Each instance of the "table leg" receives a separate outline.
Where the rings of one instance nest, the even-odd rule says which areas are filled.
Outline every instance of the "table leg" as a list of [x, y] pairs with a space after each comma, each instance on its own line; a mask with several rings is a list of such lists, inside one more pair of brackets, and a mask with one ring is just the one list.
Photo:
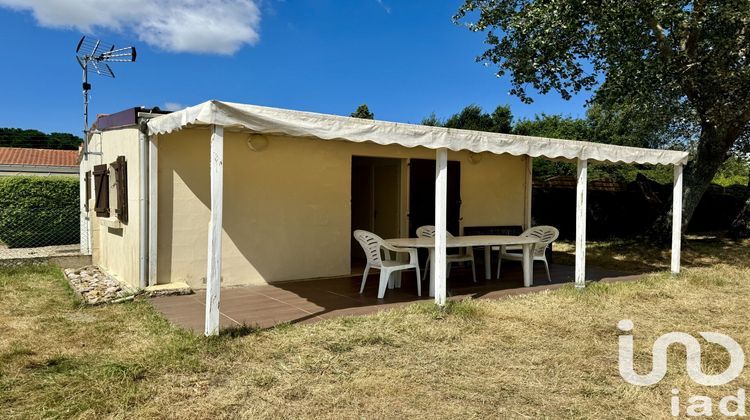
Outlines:
[[484, 246], [484, 258], [485, 274], [485, 278], [486, 280], [490, 280], [492, 279], [491, 272], [492, 274], [491, 261], [491, 246]]
[[429, 255], [430, 261], [429, 288], [429, 296], [434, 298], [435, 294], [435, 268], [436, 264], [434, 263], [435, 259], [435, 248], [428, 248]]
[[533, 282], [533, 270], [532, 262], [533, 244], [523, 244], [523, 263], [522, 261], [523, 271], [524, 287], [531, 287]]

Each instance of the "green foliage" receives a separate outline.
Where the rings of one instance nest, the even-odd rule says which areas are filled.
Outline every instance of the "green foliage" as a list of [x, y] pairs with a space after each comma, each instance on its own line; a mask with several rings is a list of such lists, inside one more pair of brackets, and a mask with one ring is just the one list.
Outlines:
[[748, 185], [748, 176], [750, 176], [750, 163], [741, 157], [737, 156], [732, 156], [723, 163], [714, 178], [713, 183], [723, 186], [740, 185]]
[[481, 131], [501, 133], [512, 133], [512, 114], [509, 106], [498, 106], [492, 114], [485, 113], [479, 105], [468, 105], [460, 112], [451, 116], [443, 125], [448, 128], [452, 128]]
[[564, 117], [560, 115], [552, 115], [542, 114], [537, 116], [532, 120], [525, 119], [519, 121], [516, 125], [514, 130], [515, 134], [530, 136], [555, 138], [560, 139], [581, 140], [585, 141], [590, 140], [591, 136], [590, 130], [586, 120], [569, 117]]
[[421, 124], [423, 125], [430, 126], [439, 127], [443, 126], [444, 123], [438, 118], [434, 112], [429, 115], [429, 116], [422, 119]]
[[[566, 100], [578, 92], [596, 90], [591, 102], [602, 107], [592, 111], [596, 120], [594, 138], [606, 137], [617, 144], [660, 146], [667, 147], [680, 142], [685, 150], [695, 142], [693, 157], [686, 167], [684, 179], [686, 192], [683, 202], [683, 225], [687, 226], [704, 193], [729, 153], [750, 133], [750, 59], [748, 53], [748, 35], [750, 31], [750, 0], [466, 0], [454, 17], [455, 22], [470, 20], [467, 25], [470, 30], [485, 33], [488, 48], [477, 60], [497, 67], [497, 77], [509, 74], [513, 87], [510, 92], [529, 104], [533, 90], [544, 95], [555, 90]], [[669, 217], [658, 220], [655, 230], [667, 238]]]
[[58, 177], [39, 177], [16, 176], [0, 178], [0, 241], [11, 247], [30, 247], [79, 243], [79, 182], [78, 178]]
[[[747, 33], [750, 28], [750, 3], [745, 1], [699, 0], [606, 0], [600, 1], [572, 0], [547, 1], [535, 0], [466, 0], [453, 19], [458, 22], [469, 17], [468, 28], [474, 31], [487, 33], [486, 43], [490, 46], [478, 59], [497, 66], [498, 77], [510, 73], [514, 89], [510, 92], [528, 103], [532, 100], [527, 89], [531, 88], [543, 94], [556, 90], [566, 99], [578, 92], [597, 88], [605, 103], [630, 104], [634, 107], [667, 114], [681, 108], [687, 99], [690, 108], [704, 121], [748, 120], [746, 113], [750, 108], [750, 91], [744, 89], [750, 82], [750, 72], [746, 71], [747, 61]], [[672, 114], [673, 119], [686, 116]]]
[[[666, 143], [666, 133], [659, 133], [652, 125], [653, 121], [637, 121], [626, 106], [615, 112], [605, 111], [601, 106], [594, 104], [589, 109], [585, 118], [577, 118], [544, 114], [538, 115], [531, 119], [520, 119], [512, 126], [513, 117], [509, 106], [498, 106], [492, 115], [483, 112], [478, 105], [470, 105], [444, 122], [433, 113], [421, 121], [423, 125], [507, 133], [529, 136], [588, 141], [637, 147], [656, 148]], [[673, 180], [672, 169], [666, 166], [610, 164], [595, 164], [590, 167], [589, 176], [592, 180], [605, 179], [627, 183], [635, 181], [639, 174], [653, 181], [669, 185]], [[743, 154], [747, 148], [738, 148], [734, 155], [723, 164], [713, 182], [723, 186], [748, 183], [748, 158]], [[576, 168], [574, 163], [538, 158], [534, 158], [533, 169], [535, 179], [547, 179], [559, 176], [575, 176]]]
[[369, 109], [367, 105], [368, 104], [362, 104], [354, 112], [350, 114], [351, 117], [365, 119], [370, 119], [370, 120], [374, 119], [374, 115]]
[[[601, 118], [601, 114], [596, 112], [589, 112], [586, 119], [543, 114], [537, 116], [532, 120], [525, 119], [518, 122], [515, 127], [515, 133], [521, 135], [575, 140], [592, 141], [603, 143], [648, 147], [645, 141], [641, 142], [638, 136], [631, 131], [632, 123], [628, 123], [619, 118]], [[591, 180], [604, 179], [628, 183], [634, 181], [639, 174], [659, 183], [672, 183], [672, 171], [669, 167], [646, 165], [629, 165], [595, 164], [590, 167], [589, 176]], [[534, 178], [539, 179], [547, 179], [552, 177], [561, 176], [571, 177], [576, 175], [576, 164], [565, 161], [558, 161], [541, 158], [535, 158], [533, 164]]]
[[667, 129], [670, 125], [670, 121], [663, 119], [657, 118], [658, 114], [644, 118], [639, 109], [630, 105], [613, 105], [606, 108], [597, 103], [593, 103], [589, 107], [586, 115], [589, 132], [590, 140], [596, 142], [627, 146], [649, 148], [661, 148], [681, 139], [684, 137], [675, 132]]
[[492, 115], [493, 125], [493, 132], [504, 133], [513, 133], [513, 128], [512, 124], [513, 122], [513, 118], [511, 110], [509, 105], [502, 106], [502, 105], [496, 108]]
[[30, 129], [26, 130], [17, 128], [0, 128], [0, 147], [40, 148], [51, 149], [77, 150], [83, 140], [79, 137], [68, 133], [59, 133], [55, 132], [47, 134], [37, 130]]

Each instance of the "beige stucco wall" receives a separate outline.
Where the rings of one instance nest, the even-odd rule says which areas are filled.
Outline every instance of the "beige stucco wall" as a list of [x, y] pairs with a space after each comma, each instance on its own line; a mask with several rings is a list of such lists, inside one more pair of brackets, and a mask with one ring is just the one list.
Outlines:
[[[139, 285], [138, 269], [139, 261], [139, 140], [137, 128], [127, 128], [103, 132], [101, 135], [93, 135], [88, 149], [93, 152], [102, 152], [102, 156], [90, 154], [88, 162], [82, 161], [82, 168], [84, 172], [92, 169], [94, 165], [105, 164], [110, 164], [116, 160], [118, 156], [125, 156], [127, 162], [128, 206], [128, 222], [117, 228], [108, 227], [96, 215], [94, 211], [94, 184], [92, 175], [92, 185], [91, 199], [89, 205], [89, 215], [92, 221], [92, 262], [114, 277], [135, 287]], [[111, 224], [117, 224], [116, 215], [112, 211], [110, 217]]]
[[[255, 153], [246, 146], [247, 134], [227, 132], [225, 138], [222, 285], [254, 284], [294, 279], [347, 275], [350, 271], [350, 201], [351, 159], [352, 155], [404, 158], [434, 159], [435, 151], [427, 149], [284, 137], [270, 137], [268, 149]], [[158, 283], [184, 281], [196, 288], [205, 287], [207, 230], [210, 211], [209, 156], [209, 130], [194, 128], [160, 136], [158, 140], [159, 207], [158, 230]], [[525, 179], [526, 157], [484, 154], [480, 163], [470, 163], [468, 152], [450, 152], [449, 159], [461, 161], [462, 226], [496, 225], [523, 225], [525, 211]], [[402, 196], [406, 206], [406, 177], [402, 178]], [[403, 235], [407, 224], [403, 219]]]

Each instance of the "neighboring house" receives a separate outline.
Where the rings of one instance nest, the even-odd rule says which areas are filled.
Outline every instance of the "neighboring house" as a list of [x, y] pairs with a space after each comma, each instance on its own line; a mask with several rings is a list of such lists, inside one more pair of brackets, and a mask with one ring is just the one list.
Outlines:
[[[578, 203], [559, 203], [577, 208], [577, 248], [585, 247], [586, 181], [587, 163], [596, 161], [674, 165], [676, 177], [675, 233], [673, 248], [673, 271], [679, 271], [681, 172], [688, 156], [685, 152], [644, 149], [574, 141], [469, 131], [311, 113], [215, 101], [211, 101], [165, 115], [156, 115], [134, 109], [99, 118], [89, 141], [90, 154], [81, 160], [81, 176], [90, 188], [82, 188], [82, 238], [89, 238], [93, 262], [113, 276], [136, 287], [183, 282], [194, 288], [208, 288], [208, 308], [215, 316], [218, 299], [217, 285], [242, 285], [349, 275], [361, 251], [351, 240], [353, 229], [364, 228], [386, 237], [409, 237], [420, 224], [434, 224], [436, 214], [442, 214], [448, 231], [461, 235], [466, 228], [528, 227], [531, 223], [532, 157], [578, 161]], [[584, 252], [578, 252], [576, 264], [577, 286], [585, 281]], [[436, 301], [445, 302], [445, 280], [436, 278]], [[215, 333], [214, 319], [207, 318], [206, 333]], [[445, 260], [444, 248], [439, 247], [434, 261]]]
[[78, 160], [79, 154], [79, 150], [62, 150], [6, 147], [0, 147], [0, 176], [21, 175], [46, 176], [68, 176], [77, 177], [79, 173], [79, 165]]

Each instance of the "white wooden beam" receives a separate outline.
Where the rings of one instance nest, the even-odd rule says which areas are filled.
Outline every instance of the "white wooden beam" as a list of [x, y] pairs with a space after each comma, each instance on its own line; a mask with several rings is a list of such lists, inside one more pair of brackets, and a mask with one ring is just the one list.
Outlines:
[[219, 310], [221, 278], [222, 244], [221, 245], [222, 229], [223, 195], [223, 175], [224, 135], [222, 126], [212, 125], [211, 129], [210, 152], [210, 185], [211, 209], [208, 233], [207, 277], [205, 325], [205, 336], [218, 335], [220, 315]]
[[149, 223], [148, 248], [148, 285], [152, 286], [157, 284], [158, 266], [158, 253], [157, 249], [158, 241], [158, 154], [158, 137], [152, 134], [149, 138], [149, 200], [148, 219]]
[[584, 159], [579, 159], [577, 167], [576, 214], [576, 236], [575, 259], [575, 288], [581, 288], [585, 287], [585, 280], [586, 276], [585, 272], [586, 256], [586, 226], [587, 204], [587, 182], [588, 162]]
[[447, 210], [447, 171], [448, 163], [447, 154], [447, 149], [443, 148], [436, 150], [435, 207], [435, 245], [434, 260], [430, 263], [434, 267], [435, 279], [435, 303], [441, 306], [445, 305], [447, 292], [446, 279], [446, 240], [447, 218], [446, 214]]
[[676, 275], [680, 273], [682, 226], [683, 189], [683, 165], [674, 165], [673, 205], [672, 214], [673, 218], [672, 223], [672, 239], [671, 262], [671, 270], [672, 274]]

